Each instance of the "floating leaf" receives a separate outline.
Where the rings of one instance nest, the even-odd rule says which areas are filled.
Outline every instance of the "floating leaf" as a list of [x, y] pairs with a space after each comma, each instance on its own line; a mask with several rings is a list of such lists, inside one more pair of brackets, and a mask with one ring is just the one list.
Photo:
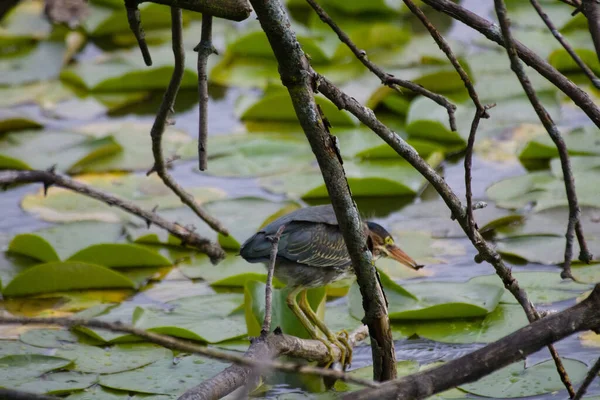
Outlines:
[[[166, 358], [144, 367], [131, 371], [115, 374], [101, 376], [99, 383], [104, 387], [131, 392], [166, 394], [173, 396], [180, 395], [186, 390], [196, 385], [200, 382], [213, 376], [228, 366], [228, 364], [195, 356], [187, 356], [179, 359]], [[169, 379], [165, 379], [168, 375]]]
[[0, 340], [0, 357], [18, 354], [18, 355], [33, 354], [42, 354], [46, 352], [45, 349], [29, 345], [17, 340]]
[[[597, 129], [579, 129], [568, 132], [561, 132], [570, 155], [600, 155], [600, 131]], [[547, 160], [558, 156], [558, 152], [556, 146], [548, 135], [541, 135], [536, 137], [524, 146], [519, 155], [519, 159], [523, 161], [540, 160]]]
[[600, 283], [600, 264], [593, 264], [589, 265], [572, 265], [572, 272], [575, 278], [580, 282], [590, 283], [594, 284], [596, 283]]
[[[96, 320], [112, 322], [119, 321], [126, 324], [132, 324], [132, 316], [137, 305], [129, 303], [123, 303], [119, 305], [103, 304], [91, 307], [76, 314], [75, 317], [86, 319], [93, 318]], [[92, 338], [101, 342], [113, 343], [139, 340], [138, 338], [130, 334], [126, 333], [94, 328], [90, 328], [83, 326], [79, 326], [75, 328], [80, 332], [84, 333]]]
[[[498, 304], [503, 289], [497, 286], [470, 281], [465, 283], [437, 283], [423, 282], [401, 286], [395, 283], [388, 277], [380, 271], [380, 277], [389, 302], [389, 315], [391, 320], [419, 320], [446, 319], [485, 316], [494, 310]], [[350, 312], [356, 318], [362, 318], [364, 311], [362, 305], [362, 299], [357, 285], [353, 285], [350, 291]]]
[[[121, 8], [114, 9], [102, 7], [95, 5], [91, 5], [90, 18], [83, 19], [83, 27], [88, 35], [94, 37], [110, 35], [126, 32], [130, 32], [126, 11], [125, 9]], [[158, 4], [149, 3], [139, 4], [139, 8], [142, 13], [144, 20], [144, 29], [147, 30], [170, 26], [170, 12]]]
[[[283, 333], [304, 338], [310, 338], [309, 334], [301, 323], [287, 305], [286, 298], [290, 290], [289, 288], [281, 289], [274, 288], [272, 300], [272, 315], [271, 328], [280, 327]], [[248, 281], [245, 286], [244, 293], [244, 304], [247, 328], [248, 327], [248, 336], [259, 336], [264, 318], [265, 308], [265, 290], [266, 284], [256, 281]], [[307, 296], [311, 309], [323, 320], [326, 299], [324, 287], [308, 289]]]
[[[109, 222], [128, 221], [134, 219], [132, 215], [116, 207], [112, 207], [105, 203], [79, 194], [67, 189], [51, 187], [45, 196], [43, 189], [34, 194], [25, 195], [20, 205], [26, 210], [33, 213], [45, 220], [56, 222], [68, 222], [86, 220]], [[155, 174], [148, 177], [130, 174], [90, 174], [88, 175], [78, 176], [75, 180], [103, 191], [111, 193], [134, 203], [143, 209], [150, 210], [156, 206], [161, 210], [181, 207], [181, 201]], [[201, 204], [207, 201], [218, 199], [226, 195], [222, 190], [209, 187], [201, 188], [187, 188], [197, 202]]]
[[43, 126], [41, 123], [34, 119], [21, 112], [12, 111], [8, 110], [0, 110], [0, 133], [4, 133], [4, 132], [39, 128]]
[[75, 372], [59, 372], [44, 375], [43, 379], [37, 379], [24, 382], [14, 385], [9, 385], [10, 388], [28, 393], [62, 395], [77, 391], [83, 390], [96, 383], [98, 377], [94, 374], [83, 374]]
[[158, 253], [143, 246], [132, 244], [120, 244], [111, 243], [107, 244], [101, 244], [93, 245], [81, 250], [70, 257], [68, 261], [77, 261], [91, 263], [95, 263], [112, 268], [119, 267], [158, 267], [171, 265], [170, 261]]
[[37, 231], [31, 234], [24, 234], [16, 235], [9, 245], [9, 251], [17, 253], [45, 262], [64, 260], [79, 250], [95, 244], [117, 241], [121, 235], [122, 229], [120, 225], [107, 223], [93, 222], [78, 222], [75, 223], [59, 225]]
[[63, 55], [65, 51], [65, 44], [54, 42], [43, 42], [33, 47], [26, 54], [18, 54], [11, 57], [0, 58], [0, 85], [16, 85], [50, 79], [57, 77], [62, 67], [63, 61]]
[[10, 282], [3, 288], [3, 295], [8, 297], [71, 290], [101, 288], [131, 288], [135, 287], [134, 283], [123, 275], [103, 266], [78, 262], [51, 262], [33, 266], [20, 273]]
[[59, 171], [74, 172], [80, 171], [84, 165], [96, 159], [120, 152], [122, 148], [111, 136], [99, 138], [90, 138], [80, 134], [68, 132], [32, 131], [20, 131], [4, 135], [0, 141], [0, 169], [39, 169], [44, 170], [54, 165]]
[[4, 46], [24, 44], [36, 40], [45, 39], [51, 32], [52, 26], [47, 19], [43, 18], [43, 4], [35, 2], [26, 2], [16, 4], [3, 18], [0, 25], [0, 44]]
[[[419, 371], [419, 363], [415, 361], [401, 361], [396, 363], [397, 378], [410, 375]], [[369, 379], [369, 380], [373, 379], [373, 365], [370, 366], [356, 369], [349, 372], [349, 375], [356, 378]], [[347, 383], [343, 381], [337, 381], [334, 386], [336, 391], [340, 392], [355, 391], [365, 388], [362, 386], [357, 384]]]
[[172, 356], [172, 351], [153, 344], [145, 343], [125, 343], [114, 345], [108, 348], [103, 348], [79, 344], [69, 344], [58, 349], [55, 354], [60, 357], [74, 361], [74, 370], [87, 373], [111, 374], [134, 369], [147, 365], [159, 360]]
[[[539, 395], [560, 390], [564, 388], [560, 379], [553, 360], [548, 360], [541, 363], [525, 368], [521, 362], [510, 365], [483, 378], [476, 382], [460, 386], [460, 389], [476, 395], [495, 398], [513, 398]], [[574, 385], [586, 377], [587, 369], [586, 365], [581, 362], [569, 359], [562, 359], [565, 368]]]
[[10, 355], [0, 358], [0, 386], [5, 387], [9, 386], [35, 378], [45, 373], [66, 367], [70, 365], [73, 361], [63, 358], [38, 354], [20, 354], [18, 355]]
[[164, 310], [156, 308], [142, 307], [136, 309], [134, 316], [134, 325], [140, 328], [163, 334], [210, 343], [216, 343], [244, 336], [246, 332], [243, 315], [234, 312], [240, 307], [243, 295], [231, 293], [223, 294], [196, 296], [178, 299], [167, 303], [169, 310]]
[[75, 344], [79, 342], [78, 336], [66, 329], [37, 329], [33, 330], [30, 330], [20, 335], [20, 341], [33, 346], [45, 348], [55, 348], [67, 345]]

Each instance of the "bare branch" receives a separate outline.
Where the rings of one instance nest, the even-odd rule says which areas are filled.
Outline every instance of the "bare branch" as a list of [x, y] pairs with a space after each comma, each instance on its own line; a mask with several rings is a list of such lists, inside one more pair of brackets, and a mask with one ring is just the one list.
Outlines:
[[530, 354], [537, 352], [546, 345], [558, 341], [579, 331], [592, 330], [600, 332], [600, 284], [598, 284], [587, 298], [580, 303], [566, 310], [542, 318], [497, 341], [464, 356], [446, 363], [439, 367], [430, 369], [393, 381], [384, 383], [375, 389], [365, 389], [348, 394], [345, 398], [354, 400], [363, 399], [375, 399], [382, 400], [386, 399], [415, 400], [426, 398], [430, 396], [466, 383], [473, 382], [495, 371], [519, 360], [523, 360]]
[[[254, 360], [269, 360], [280, 355], [286, 355], [320, 363], [330, 361], [325, 357], [321, 357], [320, 348], [322, 344], [320, 341], [306, 340], [280, 334], [276, 330], [275, 334], [255, 338], [244, 357]], [[220, 399], [244, 385], [253, 384], [253, 369], [245, 366], [233, 365], [218, 374], [186, 392], [178, 400], [199, 400]], [[369, 336], [367, 326], [362, 326], [351, 333], [348, 340], [352, 347]], [[340, 361], [341, 353], [338, 347], [334, 345], [333, 349], [335, 361]], [[319, 357], [315, 357], [318, 353]]]
[[596, 88], [600, 89], [600, 80], [588, 66], [581, 59], [552, 22], [539, 3], [538, 0], [530, 0], [532, 5], [553, 35], [589, 79]]
[[193, 196], [183, 189], [168, 172], [163, 155], [162, 142], [162, 136], [168, 123], [169, 115], [173, 113], [173, 109], [174, 105], [184, 73], [185, 63], [185, 54], [182, 41], [182, 22], [181, 9], [173, 7], [171, 10], [172, 30], [172, 44], [174, 56], [174, 68], [172, 76], [158, 111], [150, 133], [152, 141], [152, 148], [154, 159], [154, 165], [149, 172], [150, 173], [155, 171], [163, 181], [180, 199], [185, 204], [189, 207], [205, 222], [214, 230], [226, 236], [229, 234], [225, 227], [215, 218], [211, 216], [194, 200]]
[[597, 0], [582, 0], [582, 7], [584, 15], [587, 17], [588, 22], [588, 26], [595, 48], [598, 59], [600, 60], [600, 2]]
[[281, 235], [286, 225], [282, 225], [273, 237], [268, 237], [272, 244], [270, 255], [270, 261], [268, 267], [268, 271], [265, 292], [265, 314], [261, 332], [261, 336], [269, 334], [271, 330], [272, 302], [272, 283], [278, 250], [278, 246]]
[[[258, 368], [273, 369], [281, 371], [333, 378], [375, 388], [379, 384], [366, 379], [355, 377], [340, 371], [315, 367], [304, 364], [274, 361], [261, 362], [235, 354], [177, 339], [138, 328], [119, 322], [111, 322], [95, 319], [82, 319], [63, 317], [50, 317], [46, 318], [40, 317], [31, 318], [23, 317], [0, 316], [0, 324], [23, 325], [57, 325], [69, 328], [81, 326], [127, 333], [137, 336], [146, 341], [157, 344], [170, 349], [188, 353], [201, 355], [211, 359], [229, 362], [252, 368]], [[301, 357], [309, 355], [305, 349], [311, 349], [309, 361], [326, 360], [330, 353], [324, 344], [319, 341], [298, 338], [285, 335], [277, 335], [282, 337], [281, 341], [287, 344], [281, 346], [286, 351], [281, 354]], [[299, 346], [302, 350], [297, 350], [295, 346]]]
[[208, 125], [208, 76], [207, 67], [208, 57], [212, 54], [218, 54], [212, 43], [212, 16], [208, 14], [203, 14], [202, 19], [201, 39], [199, 43], [194, 49], [198, 54], [197, 68], [198, 78], [199, 110], [198, 157], [199, 155], [199, 168], [202, 172], [207, 169], [207, 147]]
[[[596, 126], [600, 127], [600, 108], [589, 95], [530, 49], [516, 40], [514, 43], [518, 56], [528, 65], [534, 69], [551, 82], [585, 112]], [[504, 47], [504, 41], [498, 26], [484, 18], [470, 11], [450, 0], [421, 0], [436, 10], [444, 13], [478, 31], [492, 41]]]
[[150, 2], [183, 9], [213, 16], [214, 17], [237, 21], [241, 21], [247, 19], [250, 15], [252, 10], [247, 0], [167, 0], [134, 0], [139, 4], [146, 2]]
[[225, 253], [218, 244], [200, 236], [193, 231], [186, 228], [178, 224], [172, 223], [163, 218], [151, 211], [147, 211], [130, 202], [117, 196], [103, 192], [90, 186], [54, 172], [50, 171], [28, 170], [6, 170], [0, 172], [0, 185], [6, 185], [24, 183], [33, 183], [38, 182], [43, 183], [45, 188], [53, 185], [69, 189], [79, 194], [90, 197], [103, 202], [111, 206], [117, 207], [131, 214], [138, 216], [143, 219], [149, 224], [154, 224], [166, 230], [186, 244], [195, 248], [199, 251], [206, 254], [215, 262], [225, 257]]
[[379, 67], [368, 59], [365, 51], [359, 49], [352, 41], [345, 32], [340, 29], [337, 25], [319, 4], [314, 0], [306, 0], [319, 16], [322, 21], [331, 27], [333, 31], [337, 34], [339, 38], [367, 68], [381, 80], [383, 84], [395, 90], [399, 93], [401, 92], [398, 86], [403, 87], [428, 98], [432, 100], [447, 110], [449, 117], [449, 123], [452, 131], [456, 131], [456, 127], [455, 114], [456, 106], [443, 96], [432, 92], [413, 82], [397, 78], [390, 74], [384, 71]]
[[144, 61], [147, 66], [152, 66], [152, 61], [151, 57], [145, 38], [145, 33], [141, 25], [141, 16], [140, 12], [138, 8], [138, 2], [135, 0], [125, 0], [125, 7], [130, 28], [135, 37], [137, 41], [143, 57]]
[[571, 398], [574, 400], [578, 400], [582, 399], [591, 383], [595, 380], [600, 372], [600, 357], [598, 359], [588, 372], [588, 373], [585, 379], [582, 383], [574, 397]]

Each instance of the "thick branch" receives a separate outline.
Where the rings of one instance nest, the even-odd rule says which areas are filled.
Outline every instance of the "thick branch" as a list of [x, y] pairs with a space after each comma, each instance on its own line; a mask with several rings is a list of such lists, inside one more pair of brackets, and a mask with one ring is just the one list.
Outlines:
[[[255, 338], [244, 357], [255, 360], [269, 360], [278, 356], [285, 355], [299, 358], [309, 361], [315, 361], [319, 363], [328, 362], [327, 357], [320, 353], [322, 342], [311, 340], [304, 340], [291, 336], [276, 334]], [[252, 373], [252, 368], [238, 365], [233, 365], [218, 374], [186, 392], [178, 400], [201, 400], [218, 399], [223, 397], [251, 381]], [[362, 326], [350, 334], [349, 342], [352, 346], [368, 337], [368, 330], [366, 326]], [[337, 346], [332, 346], [334, 360], [339, 362], [341, 354]]]
[[598, 59], [600, 60], [600, 3], [596, 0], [582, 0], [583, 13], [587, 17], [589, 30], [593, 41]]
[[[355, 383], [369, 387], [375, 387], [380, 384], [373, 381], [353, 376], [337, 370], [314, 367], [304, 364], [274, 361], [267, 361], [261, 362], [239, 355], [177, 339], [124, 324], [120, 322], [111, 322], [94, 319], [81, 319], [64, 317], [32, 318], [22, 317], [0, 316], [0, 324], [23, 325], [56, 325], [69, 328], [82, 326], [132, 334], [146, 341], [157, 344], [170, 349], [192, 354], [197, 354], [211, 359], [229, 362], [252, 368], [276, 369], [280, 371], [326, 377]], [[280, 334], [287, 345], [282, 347], [286, 352], [281, 354], [300, 357], [305, 357], [310, 361], [329, 360], [329, 351], [325, 345], [319, 341], [298, 338]], [[307, 349], [311, 349], [311, 353], [307, 353]]]
[[448, 362], [442, 366], [414, 374], [395, 381], [383, 383], [380, 387], [372, 390], [363, 390], [349, 394], [346, 398], [354, 400], [363, 399], [423, 399], [432, 395], [463, 384], [475, 381], [495, 371], [519, 360], [525, 359], [528, 355], [536, 352], [546, 345], [560, 340], [574, 333], [587, 330], [600, 331], [600, 283], [595, 288], [588, 298], [576, 305], [564, 311], [540, 319], [499, 340], [460, 358]]
[[186, 244], [194, 247], [199, 251], [208, 255], [211, 259], [216, 261], [225, 257], [225, 253], [219, 245], [178, 224], [170, 222], [151, 211], [147, 211], [119, 197], [99, 190], [64, 176], [57, 174], [52, 171], [24, 170], [6, 170], [0, 172], [0, 185], [31, 183], [39, 182], [44, 184], [45, 189], [53, 185], [69, 189], [79, 194], [93, 198], [112, 206], [117, 207], [131, 214], [138, 216], [143, 219], [149, 224], [154, 224], [166, 230]]
[[152, 148], [154, 159], [154, 164], [151, 170], [147, 174], [156, 172], [163, 181], [180, 199], [185, 204], [189, 207], [205, 222], [214, 230], [228, 237], [228, 232], [224, 226], [215, 218], [211, 216], [194, 200], [193, 196], [184, 190], [167, 171], [165, 161], [163, 157], [162, 138], [166, 125], [170, 123], [169, 119], [169, 115], [174, 113], [174, 105], [184, 73], [185, 63], [185, 53], [182, 41], [182, 20], [181, 9], [173, 7], [171, 10], [172, 30], [172, 44], [174, 56], [174, 68], [172, 76], [158, 111], [150, 133], [152, 141]]
[[314, 83], [309, 64], [290, 26], [289, 20], [279, 0], [251, 0], [252, 4], [278, 61], [281, 80], [288, 89], [298, 119], [317, 159], [322, 174], [357, 277], [363, 299], [365, 314], [363, 321], [369, 328], [374, 362], [374, 379], [379, 380], [387, 380], [396, 378], [396, 369], [395, 354], [386, 304], [382, 289], [379, 285], [371, 254], [368, 248], [363, 225], [351, 195], [342, 165], [336, 139], [330, 134], [315, 102], [312, 86]]
[[600, 89], [600, 80], [589, 67], [585, 64], [555, 26], [543, 9], [537, 0], [530, 0], [532, 5], [553, 35], [589, 79], [596, 88]]
[[358, 48], [349, 37], [332, 19], [318, 3], [314, 0], [306, 0], [319, 16], [322, 21], [331, 27], [333, 31], [337, 34], [339, 38], [367, 68], [381, 80], [383, 84], [393, 89], [399, 93], [402, 93], [398, 86], [403, 87], [428, 98], [439, 104], [447, 110], [449, 117], [449, 123], [452, 131], [456, 130], [455, 112], [456, 106], [443, 96], [432, 92], [413, 82], [397, 78], [381, 69], [381, 68], [369, 60], [365, 51]]
[[212, 16], [205, 13], [202, 17], [202, 22], [201, 39], [198, 45], [194, 50], [198, 52], [197, 70], [198, 76], [199, 112], [198, 154], [199, 158], [199, 168], [202, 172], [207, 169], [207, 155], [208, 117], [208, 76], [207, 67], [208, 57], [212, 54], [216, 54], [216, 50], [213, 46], [212, 41]]
[[236, 21], [241, 21], [246, 19], [249, 17], [252, 10], [247, 0], [138, 0], [137, 3], [150, 2], [156, 3], [209, 15], [220, 18]]
[[[519, 42], [515, 40], [515, 46], [518, 56], [528, 65], [533, 68], [564, 93], [588, 115], [595, 125], [600, 126], [600, 109], [589, 95], [530, 49]], [[489, 21], [466, 9], [450, 0], [421, 0], [425, 3], [435, 9], [446, 14], [480, 32], [492, 41], [493, 41], [504, 47], [504, 41], [498, 26]]]

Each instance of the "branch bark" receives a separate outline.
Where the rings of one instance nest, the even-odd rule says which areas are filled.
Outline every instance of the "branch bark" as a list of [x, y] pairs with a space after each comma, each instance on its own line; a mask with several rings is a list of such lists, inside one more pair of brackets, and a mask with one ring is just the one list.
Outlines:
[[571, 398], [574, 400], [578, 400], [582, 399], [586, 392], [590, 384], [597, 378], [600, 371], [600, 357], [597, 360], [588, 372], [588, 373], [584, 381], [581, 385], [574, 397]]
[[210, 15], [216, 17], [236, 21], [241, 21], [246, 19], [249, 17], [252, 10], [247, 0], [136, 0], [138, 4], [145, 2], [151, 2]]
[[57, 174], [52, 171], [26, 170], [6, 170], [0, 172], [0, 185], [7, 185], [39, 182], [44, 184], [45, 190], [52, 185], [71, 190], [79, 194], [93, 198], [109, 205], [117, 207], [129, 213], [137, 216], [145, 220], [147, 224], [154, 224], [166, 230], [186, 244], [195, 248], [199, 251], [208, 255], [212, 260], [216, 261], [225, 257], [225, 253], [221, 247], [217, 244], [176, 223], [172, 223], [153, 212], [144, 210], [136, 205], [110, 193], [106, 193], [87, 185], [62, 175]]
[[355, 204], [352, 198], [342, 165], [342, 160], [338, 150], [336, 138], [330, 134], [314, 100], [313, 85], [315, 84], [309, 63], [291, 29], [289, 20], [280, 2], [276, 0], [251, 0], [252, 4], [279, 64], [279, 70], [282, 82], [288, 89], [297, 116], [319, 164], [331, 201], [351, 259], [363, 299], [365, 314], [363, 321], [369, 328], [373, 354], [375, 380], [388, 380], [396, 378], [396, 368], [395, 353], [385, 298], [378, 281], [371, 254], [368, 248], [364, 230]]
[[152, 141], [152, 148], [154, 159], [154, 164], [147, 174], [148, 175], [155, 171], [163, 181], [180, 199], [185, 204], [189, 207], [205, 222], [214, 230], [226, 236], [229, 234], [226, 228], [215, 218], [210, 215], [194, 200], [193, 196], [184, 190], [167, 171], [166, 164], [163, 157], [162, 142], [162, 138], [166, 125], [173, 123], [169, 120], [169, 116], [174, 113], [174, 105], [184, 73], [185, 63], [185, 53], [182, 40], [182, 14], [181, 9], [172, 6], [171, 11], [172, 33], [172, 45], [174, 56], [174, 68], [172, 76], [158, 111], [153, 125], [150, 134]]
[[588, 21], [588, 25], [591, 37], [594, 44], [597, 56], [600, 61], [600, 3], [596, 0], [582, 0], [582, 4], [583, 12], [586, 17]]
[[198, 77], [199, 117], [198, 149], [199, 163], [199, 168], [202, 172], [207, 169], [207, 155], [208, 117], [208, 76], [207, 67], [208, 57], [212, 54], [216, 54], [217, 52], [212, 43], [212, 16], [208, 14], [203, 14], [202, 21], [201, 40], [194, 50], [198, 53], [197, 69]]
[[555, 342], [580, 331], [589, 330], [600, 332], [600, 284], [598, 284], [587, 298], [580, 303], [566, 310], [543, 318], [495, 342], [462, 357], [451, 361], [439, 367], [414, 374], [395, 381], [383, 383], [379, 388], [357, 391], [344, 397], [349, 400], [370, 399], [423, 399], [432, 395], [463, 384], [475, 381], [495, 371], [519, 360], [539, 350], [546, 345]]
[[[534, 52], [520, 42], [515, 41], [515, 46], [517, 53], [521, 60], [534, 69], [551, 82], [585, 112], [596, 126], [600, 127], [600, 109], [594, 102], [590, 96]], [[500, 45], [506, 47], [498, 26], [455, 3], [449, 0], [421, 0], [426, 4], [438, 11], [444, 13], [478, 31], [492, 41]]]

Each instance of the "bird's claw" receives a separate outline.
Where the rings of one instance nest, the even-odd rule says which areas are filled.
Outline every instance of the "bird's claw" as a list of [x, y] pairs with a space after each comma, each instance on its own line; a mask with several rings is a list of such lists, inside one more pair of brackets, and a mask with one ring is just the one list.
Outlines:
[[345, 329], [337, 333], [337, 338], [340, 343], [344, 346], [346, 355], [345, 363], [342, 361], [342, 367], [344, 371], [351, 365], [353, 353], [353, 349], [349, 341], [350, 335]]

